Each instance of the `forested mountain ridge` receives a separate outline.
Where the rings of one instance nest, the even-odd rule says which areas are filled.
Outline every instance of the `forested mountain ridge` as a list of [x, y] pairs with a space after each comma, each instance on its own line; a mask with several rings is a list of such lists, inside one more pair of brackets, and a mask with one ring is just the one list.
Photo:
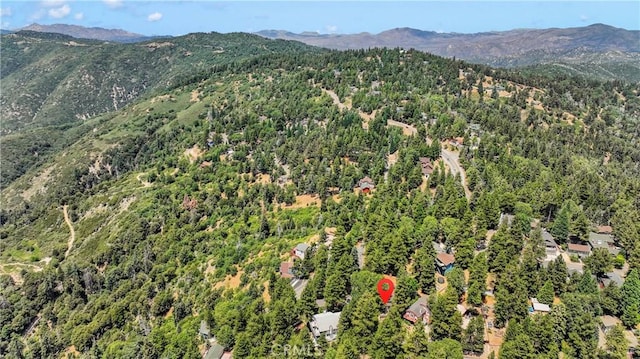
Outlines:
[[159, 39], [132, 44], [107, 43], [95, 40], [76, 39], [66, 35], [28, 31], [2, 35], [0, 67], [0, 115], [3, 150], [0, 154], [1, 188], [24, 173], [35, 163], [42, 163], [48, 155], [73, 142], [85, 132], [68, 131], [69, 128], [102, 113], [117, 110], [141, 96], [176, 85], [210, 69], [214, 66], [266, 53], [287, 52], [318, 52], [322, 50], [294, 42], [268, 40], [254, 35], [239, 33], [232, 34], [196, 33], [169, 39]]
[[[598, 349], [597, 317], [604, 314], [620, 317], [629, 328], [637, 324], [639, 298], [630, 295], [640, 290], [636, 269], [640, 266], [640, 203], [639, 88], [620, 82], [590, 82], [568, 77], [537, 77], [449, 60], [415, 51], [378, 50], [265, 55], [216, 67], [169, 90], [148, 96], [111, 113], [87, 120], [78, 139], [2, 191], [0, 239], [0, 321], [0, 350], [16, 357], [48, 358], [67, 353], [89, 358], [164, 357], [200, 357], [205, 345], [197, 332], [204, 320], [219, 344], [238, 358], [282, 357], [282, 346], [313, 346], [307, 324], [319, 306], [342, 313], [336, 342], [319, 341], [317, 352], [326, 357], [444, 357], [461, 358], [464, 352], [499, 352], [499, 358], [550, 357], [593, 358], [621, 353], [627, 343], [616, 336]], [[584, 237], [592, 226], [611, 224], [631, 271], [622, 288], [598, 289], [591, 274], [610, 267], [613, 259], [577, 261], [586, 274], [569, 274], [562, 259], [542, 267], [540, 231], [530, 229], [535, 222], [551, 231], [564, 250], [570, 237]], [[401, 319], [403, 311], [423, 294], [429, 294], [430, 337]], [[277, 273], [282, 261], [289, 261], [292, 247], [303, 242], [313, 245], [304, 260], [295, 260], [294, 275], [307, 283], [299, 293]], [[446, 289], [436, 282], [433, 241], [455, 254], [457, 269], [447, 274]], [[440, 155], [443, 147], [459, 155], [472, 196], [468, 202], [459, 178], [451, 175]], [[396, 292], [388, 309], [376, 298], [375, 283], [384, 274], [396, 279]], [[457, 303], [479, 314], [485, 306], [492, 325], [485, 344], [483, 316], [473, 315], [463, 331]], [[549, 315], [527, 315], [527, 300], [533, 296], [553, 306]], [[364, 195], [353, 189], [367, 175], [376, 183], [372, 194]], [[423, 176], [420, 157], [429, 158], [435, 167], [428, 179]], [[514, 215], [511, 224], [499, 225], [500, 213]], [[364, 266], [358, 264], [358, 248], [364, 248]]]
[[[104, 41], [123, 42], [139, 42], [152, 39], [151, 37], [140, 34], [134, 33], [119, 29], [108, 29], [97, 27], [87, 27], [75, 25], [63, 24], [56, 24], [46, 25], [34, 23], [19, 29], [19, 31], [32, 31], [48, 33], [57, 33], [66, 35], [81, 39], [91, 39]], [[169, 36], [165, 36], [167, 39]]]
[[468, 34], [452, 33], [442, 33], [406, 28], [391, 29], [377, 34], [364, 33], [354, 34], [329, 34], [307, 33], [297, 34], [285, 31], [266, 30], [256, 33], [264, 37], [294, 40], [316, 46], [334, 49], [364, 49], [376, 47], [401, 47], [407, 49], [412, 48], [442, 56], [500, 67], [519, 67], [544, 64], [549, 66], [536, 69], [537, 73], [546, 70], [604, 80], [620, 80], [640, 83], [640, 31], [632, 31], [601, 24], [595, 24], [589, 26], [573, 28], [521, 29]]

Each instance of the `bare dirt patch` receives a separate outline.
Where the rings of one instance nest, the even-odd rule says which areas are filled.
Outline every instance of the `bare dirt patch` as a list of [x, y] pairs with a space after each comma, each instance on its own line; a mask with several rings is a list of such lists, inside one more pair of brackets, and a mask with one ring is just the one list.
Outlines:
[[305, 194], [296, 196], [295, 201], [292, 205], [286, 205], [280, 204], [280, 209], [290, 209], [305, 208], [311, 206], [315, 206], [319, 207], [321, 201], [317, 194]]
[[46, 190], [46, 185], [50, 178], [51, 173], [56, 168], [56, 164], [45, 169], [42, 173], [37, 176], [32, 178], [31, 183], [31, 187], [23, 192], [21, 196], [24, 200], [29, 201], [35, 194], [43, 192]]
[[190, 102], [198, 102], [200, 101], [200, 97], [201, 93], [196, 89], [191, 92], [191, 95]]
[[149, 182], [143, 179], [142, 180], [142, 176], [146, 174], [147, 173], [139, 173], [136, 177], [136, 178], [145, 188], [148, 187], [152, 186], [153, 185]]
[[190, 163], [193, 163], [203, 155], [203, 151], [200, 148], [198, 144], [196, 144], [191, 148], [187, 149], [184, 153]]
[[233, 276], [227, 275], [225, 279], [222, 281], [217, 283], [214, 287], [216, 289], [222, 288], [229, 289], [233, 289], [238, 288], [240, 284], [240, 280], [241, 276], [244, 272], [243, 270], [239, 270], [236, 274], [237, 275]]

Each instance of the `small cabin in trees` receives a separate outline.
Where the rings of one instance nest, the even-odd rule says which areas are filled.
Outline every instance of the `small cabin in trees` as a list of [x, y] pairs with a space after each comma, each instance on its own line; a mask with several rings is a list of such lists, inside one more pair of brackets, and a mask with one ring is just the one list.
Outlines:
[[294, 263], [292, 262], [283, 262], [280, 264], [280, 268], [279, 270], [281, 277], [286, 279], [290, 279], [294, 277], [293, 270]]
[[619, 253], [620, 249], [616, 246], [613, 235], [605, 233], [599, 233], [589, 232], [588, 242], [592, 249], [601, 248], [606, 249], [611, 255], [615, 256]]
[[559, 254], [559, 248], [553, 237], [546, 229], [542, 229], [541, 234], [542, 234], [542, 238], [544, 242], [545, 247], [545, 251], [548, 258], [556, 258]]
[[532, 305], [530, 308], [530, 313], [549, 313], [551, 310], [549, 305], [543, 303], [537, 302], [539, 301], [535, 298], [530, 298]]
[[421, 297], [411, 305], [404, 313], [403, 318], [414, 324], [421, 319], [424, 324], [428, 323], [430, 317], [430, 313], [427, 302], [427, 297]]
[[306, 243], [299, 243], [301, 244], [296, 245], [292, 251], [292, 255], [304, 260], [307, 251], [310, 247], [310, 245]]
[[438, 271], [441, 275], [445, 275], [448, 272], [453, 268], [455, 262], [455, 258], [452, 254], [446, 253], [438, 253], [436, 257], [436, 266]]
[[591, 253], [591, 247], [588, 245], [584, 244], [572, 243], [568, 243], [567, 248], [568, 248], [567, 252], [571, 254], [575, 254], [582, 258], [583, 257], [589, 256]]
[[204, 340], [208, 340], [210, 337], [210, 330], [208, 325], [206, 321], [205, 320], [201, 320], [199, 329], [198, 333]]
[[314, 315], [313, 314], [312, 320], [308, 323], [315, 341], [316, 341], [323, 335], [328, 342], [335, 340], [337, 338], [338, 326], [340, 318], [341, 312], [334, 313], [332, 312], [326, 312]]
[[434, 168], [433, 164], [430, 159], [431, 158], [425, 157], [421, 157], [420, 156], [419, 161], [421, 168], [423, 176], [424, 175], [428, 178], [433, 172]]
[[371, 178], [367, 176], [363, 177], [358, 183], [358, 187], [361, 191], [363, 193], [367, 194], [374, 190], [375, 188], [375, 184]]
[[606, 287], [613, 283], [619, 288], [621, 288], [624, 283], [624, 278], [623, 278], [618, 274], [614, 272], [609, 272], [604, 274], [604, 276], [598, 279], [600, 284], [602, 288]]

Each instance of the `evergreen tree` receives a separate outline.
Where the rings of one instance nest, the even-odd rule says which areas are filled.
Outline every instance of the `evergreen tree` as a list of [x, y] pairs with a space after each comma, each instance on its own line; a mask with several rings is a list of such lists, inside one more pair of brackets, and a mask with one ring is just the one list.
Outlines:
[[391, 359], [397, 358], [403, 356], [403, 349], [402, 344], [404, 340], [404, 335], [402, 327], [400, 310], [395, 305], [384, 320], [380, 324], [375, 334], [372, 346], [372, 357], [384, 359], [386, 358]]
[[565, 243], [568, 237], [569, 233], [569, 229], [570, 213], [569, 209], [567, 205], [564, 205], [556, 217], [550, 230], [551, 234], [561, 243]]
[[622, 293], [621, 289], [614, 283], [612, 281], [601, 293], [601, 298], [600, 302], [603, 310], [605, 314], [619, 317], [621, 313]]
[[627, 276], [622, 287], [622, 301], [621, 305], [623, 314], [622, 319], [624, 324], [628, 327], [633, 327], [640, 323], [640, 280], [637, 269], [632, 269]]
[[477, 354], [481, 354], [484, 350], [484, 320], [482, 316], [477, 316], [471, 319], [467, 327], [464, 331], [462, 337], [462, 344], [464, 352], [472, 352]]
[[567, 284], [568, 271], [567, 266], [562, 257], [558, 256], [554, 261], [549, 264], [548, 273], [549, 277], [553, 284], [554, 292], [559, 296], [565, 292]]
[[468, 290], [467, 295], [467, 303], [468, 303], [474, 306], [480, 306], [482, 303], [482, 296], [486, 289], [486, 280], [488, 268], [485, 252], [479, 252], [474, 258], [472, 265], [470, 269]]
[[464, 293], [465, 289], [465, 283], [464, 272], [459, 267], [455, 267], [446, 274], [448, 288], [453, 288], [460, 299]]
[[358, 298], [351, 316], [351, 332], [357, 340], [356, 345], [360, 353], [364, 353], [366, 349], [370, 346], [378, 326], [378, 317], [380, 314], [380, 309], [381, 303], [379, 297], [370, 292], [366, 292], [359, 298]]
[[417, 298], [418, 283], [415, 278], [411, 277], [403, 269], [400, 274], [397, 278], [397, 283], [393, 295], [393, 301], [395, 305], [404, 310], [410, 306]]
[[457, 310], [458, 296], [454, 288], [448, 287], [443, 295], [438, 295], [430, 301], [431, 319], [431, 340], [438, 340], [446, 338], [459, 339], [461, 334], [461, 330], [462, 318], [461, 313]]
[[603, 248], [596, 248], [592, 251], [591, 255], [584, 259], [585, 269], [596, 275], [598, 277], [602, 277], [606, 273], [613, 269], [613, 259], [611, 255], [607, 249]]
[[627, 351], [629, 346], [629, 342], [625, 337], [623, 327], [618, 324], [609, 330], [606, 334], [605, 340], [608, 354], [610, 359], [623, 359], [627, 358]]
[[498, 359], [535, 359], [536, 357], [532, 339], [528, 335], [523, 333], [516, 336], [513, 340], [505, 341], [502, 345], [499, 354]]
[[418, 320], [414, 325], [413, 331], [409, 335], [405, 343], [404, 348], [408, 358], [420, 358], [424, 357], [427, 353], [429, 341], [425, 328], [421, 320]]
[[547, 304], [549, 305], [553, 303], [554, 294], [553, 289], [553, 284], [551, 280], [547, 280], [537, 293], [537, 295], [536, 299], [541, 303]]
[[441, 340], [434, 341], [429, 343], [428, 348], [428, 352], [427, 359], [463, 359], [463, 353], [462, 346], [460, 342], [455, 340], [446, 338]]
[[430, 241], [416, 252], [415, 259], [415, 265], [414, 269], [420, 290], [424, 293], [429, 293], [435, 289], [435, 261], [436, 253]]

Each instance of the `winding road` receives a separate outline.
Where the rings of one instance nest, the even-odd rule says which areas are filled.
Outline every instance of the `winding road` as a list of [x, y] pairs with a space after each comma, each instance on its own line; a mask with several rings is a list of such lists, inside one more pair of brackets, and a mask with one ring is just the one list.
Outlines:
[[68, 241], [68, 247], [65, 253], [65, 259], [69, 255], [74, 243], [75, 239], [75, 231], [68, 214], [68, 205], [64, 205], [63, 208], [64, 219], [69, 228], [70, 232], [70, 237]]

